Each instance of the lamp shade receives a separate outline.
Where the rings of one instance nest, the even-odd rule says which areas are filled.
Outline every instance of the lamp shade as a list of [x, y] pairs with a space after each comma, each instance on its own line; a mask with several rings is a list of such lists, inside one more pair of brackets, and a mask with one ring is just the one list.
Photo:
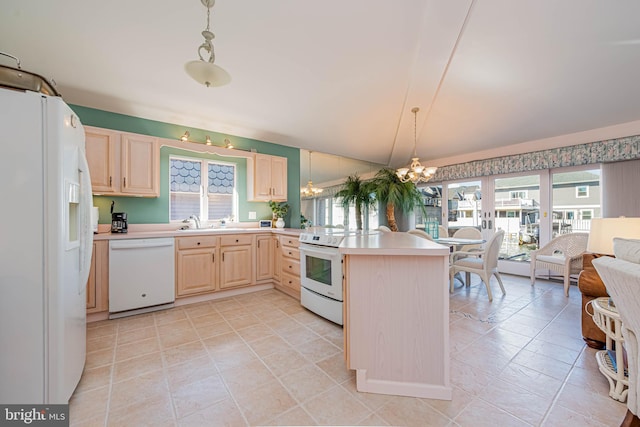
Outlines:
[[640, 239], [640, 218], [632, 218], [621, 217], [617, 218], [595, 218], [591, 220], [591, 223], [587, 247], [587, 251], [599, 254], [610, 255], [614, 255], [613, 244], [613, 238], [618, 237], [629, 239]]
[[212, 87], [225, 85], [231, 81], [231, 77], [228, 72], [213, 63], [202, 60], [194, 60], [185, 64], [185, 70], [193, 79], [207, 87]]

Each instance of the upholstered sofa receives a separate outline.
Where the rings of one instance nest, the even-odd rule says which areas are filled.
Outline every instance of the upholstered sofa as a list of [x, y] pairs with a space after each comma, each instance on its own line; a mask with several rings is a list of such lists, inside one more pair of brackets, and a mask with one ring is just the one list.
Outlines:
[[636, 426], [640, 424], [638, 416], [640, 409], [640, 384], [638, 375], [640, 371], [638, 352], [638, 334], [640, 334], [640, 240], [614, 238], [614, 253], [617, 258], [603, 257], [593, 260], [593, 265], [602, 279], [620, 315], [622, 323], [622, 333], [625, 340], [625, 347], [628, 357], [629, 386], [627, 400], [627, 405], [629, 410], [622, 426]]
[[589, 347], [600, 349], [604, 348], [606, 338], [604, 333], [594, 322], [591, 316], [593, 310], [587, 305], [590, 301], [596, 298], [609, 296], [605, 285], [592, 264], [592, 261], [600, 257], [599, 255], [588, 253], [583, 254], [583, 269], [578, 278], [578, 287], [582, 295], [582, 313], [581, 317], [582, 333], [583, 338]]

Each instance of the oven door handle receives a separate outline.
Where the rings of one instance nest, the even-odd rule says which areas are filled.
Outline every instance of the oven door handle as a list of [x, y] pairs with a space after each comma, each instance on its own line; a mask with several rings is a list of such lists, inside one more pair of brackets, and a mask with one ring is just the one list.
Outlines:
[[315, 254], [324, 256], [328, 256], [330, 257], [340, 253], [339, 252], [338, 248], [331, 247], [331, 248], [312, 245], [304, 244], [300, 244], [299, 249], [302, 253], [310, 255], [314, 255]]

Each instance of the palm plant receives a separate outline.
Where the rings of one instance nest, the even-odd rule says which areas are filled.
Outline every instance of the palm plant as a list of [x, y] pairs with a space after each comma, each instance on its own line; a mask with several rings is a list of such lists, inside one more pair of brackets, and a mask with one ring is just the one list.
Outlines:
[[375, 176], [373, 182], [378, 200], [386, 206], [386, 216], [389, 227], [393, 232], [398, 231], [395, 215], [395, 210], [396, 206], [401, 212], [411, 212], [418, 207], [426, 216], [426, 212], [422, 196], [415, 184], [409, 181], [404, 183], [397, 177], [396, 171], [388, 168], [385, 168], [378, 171]]
[[376, 202], [375, 195], [375, 190], [371, 182], [363, 182], [357, 174], [348, 176], [341, 189], [336, 193], [335, 197], [340, 198], [342, 205], [346, 212], [352, 203], [355, 205], [355, 210], [356, 226], [358, 230], [362, 230], [362, 210], [366, 207], [374, 207]]

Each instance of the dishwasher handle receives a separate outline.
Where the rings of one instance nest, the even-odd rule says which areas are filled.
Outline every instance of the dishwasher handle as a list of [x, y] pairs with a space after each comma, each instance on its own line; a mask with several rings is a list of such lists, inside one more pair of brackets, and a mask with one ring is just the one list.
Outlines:
[[170, 246], [173, 247], [174, 243], [173, 239], [146, 239], [142, 240], [131, 240], [119, 242], [110, 242], [110, 249], [115, 250], [121, 250], [134, 249], [147, 248], [166, 247]]

